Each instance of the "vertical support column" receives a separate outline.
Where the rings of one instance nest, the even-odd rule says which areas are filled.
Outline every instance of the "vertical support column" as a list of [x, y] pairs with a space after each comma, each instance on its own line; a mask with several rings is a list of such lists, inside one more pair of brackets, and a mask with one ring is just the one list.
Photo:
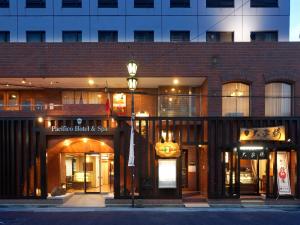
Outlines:
[[118, 125], [115, 132], [114, 137], [114, 196], [115, 198], [119, 198], [120, 196], [120, 131], [121, 121], [118, 120], [117, 123]]

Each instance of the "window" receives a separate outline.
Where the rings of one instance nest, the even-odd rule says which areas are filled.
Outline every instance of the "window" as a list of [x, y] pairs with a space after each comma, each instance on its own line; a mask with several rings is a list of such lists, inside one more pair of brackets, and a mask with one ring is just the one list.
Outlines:
[[44, 8], [46, 7], [46, 3], [45, 0], [26, 0], [26, 8]]
[[0, 91], [0, 111], [4, 109], [4, 93], [1, 93]]
[[268, 116], [291, 116], [292, 102], [292, 86], [289, 84], [285, 83], [281, 83], [277, 82], [279, 83], [270, 83], [265, 86], [265, 115]]
[[0, 31], [0, 43], [9, 42], [10, 40], [10, 32], [8, 31]]
[[189, 8], [190, 6], [190, 0], [170, 0], [170, 8]]
[[137, 42], [154, 42], [154, 31], [135, 31], [134, 34], [134, 41]]
[[82, 40], [82, 32], [80, 31], [63, 31], [63, 42], [81, 42]]
[[118, 31], [98, 31], [98, 41], [101, 42], [118, 42]]
[[80, 0], [62, 0], [62, 7], [65, 8], [81, 8], [82, 6], [82, 1]]
[[18, 92], [9, 92], [8, 95], [8, 100], [7, 104], [8, 102], [7, 106], [8, 104], [9, 109], [14, 110], [19, 108], [15, 108], [18, 106], [19, 102], [19, 96]]
[[263, 31], [261, 32], [251, 32], [251, 33], [250, 37], [252, 42], [260, 41], [265, 42], [277, 42], [278, 40], [278, 32], [276, 31]]
[[27, 31], [26, 34], [26, 38], [28, 43], [36, 43], [45, 42], [45, 31]]
[[209, 8], [223, 8], [234, 7], [234, 0], [206, 0], [206, 7]]
[[134, 0], [134, 8], [154, 8], [154, 0]]
[[271, 7], [269, 8], [274, 7], [278, 7], [278, 0], [251, 0], [251, 7]]
[[209, 42], [234, 42], [234, 32], [207, 32], [206, 35], [206, 41]]
[[173, 42], [189, 42], [190, 40], [190, 31], [170, 31], [170, 41]]
[[101, 8], [118, 8], [118, 0], [98, 0], [98, 7]]
[[0, 0], [0, 8], [9, 8], [9, 0]]
[[106, 99], [102, 92], [97, 92], [79, 91], [63, 91], [62, 94], [62, 103], [65, 104], [104, 104], [106, 103]]
[[222, 115], [225, 116], [249, 116], [249, 85], [242, 83], [227, 83], [222, 86]]

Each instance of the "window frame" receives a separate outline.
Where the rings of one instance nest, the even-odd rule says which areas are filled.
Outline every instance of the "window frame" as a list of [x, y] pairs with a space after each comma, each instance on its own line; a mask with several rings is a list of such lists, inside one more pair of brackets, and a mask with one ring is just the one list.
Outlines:
[[[227, 6], [226, 5], [222, 5], [222, 1], [223, 1], [226, 2], [226, 0], [221, 0], [221, 1], [217, 0], [206, 0], [206, 8], [234, 8], [235, 6], [235, 1], [233, 0], [229, 0], [232, 1], [232, 4]], [[213, 2], [210, 2], [211, 1]]]
[[9, 43], [10, 41], [10, 31], [0, 31], [0, 33], [3, 33], [5, 38], [4, 42], [0, 42], [1, 43]]
[[[154, 30], [135, 30], [134, 33], [134, 42], [141, 43], [151, 43], [155, 41], [155, 34]], [[136, 36], [137, 35], [141, 34], [142, 32], [150, 34], [151, 32], [153, 35], [153, 40], [148, 41], [147, 39], [146, 41], [144, 37], [143, 41], [139, 41]]]
[[[46, 41], [46, 32], [44, 31], [26, 31], [26, 42], [29, 43], [45, 43]], [[28, 38], [30, 34], [39, 34], [41, 35], [40, 37], [40, 41], [38, 42], [34, 42], [34, 41], [32, 42], [27, 41], [30, 39]]]
[[272, 5], [271, 6], [266, 4], [265, 6], [263, 3], [258, 4], [260, 3], [259, 2], [255, 2], [255, 3], [254, 5], [253, 1], [258, 1], [256, 0], [250, 0], [250, 7], [253, 8], [278, 8], [279, 6], [279, 2], [278, 0], [274, 0], [276, 1], [276, 4], [272, 3], [274, 4]]
[[[110, 8], [115, 9], [113, 8], [118, 8], [119, 2], [118, 4], [118, 0], [110, 0], [113, 2], [109, 4], [109, 2], [106, 3], [102, 0], [98, 0], [98, 8]], [[104, 1], [108, 1], [106, 0], [104, 0]]]
[[[66, 30], [62, 31], [62, 42], [65, 43], [76, 43], [80, 42], [78, 43], [82, 42], [82, 31], [78, 30]], [[76, 33], [76, 39], [78, 40], [74, 41], [65, 41], [64, 35], [68, 34], [72, 34], [70, 33]], [[79, 40], [78, 36], [79, 37], [78, 33], [79, 35], [80, 33], [80, 40]]]
[[26, 0], [26, 8], [46, 8], [46, 0]]
[[8, 0], [3, 0], [1, 1], [0, 2], [0, 9], [9, 8], [10, 8], [10, 1]]
[[170, 8], [191, 8], [191, 4], [190, 0], [181, 0], [182, 2], [181, 4], [179, 0], [170, 0]]
[[154, 8], [155, 4], [154, 0], [134, 0], [134, 8], [146, 8], [144, 9]]
[[[267, 98], [266, 93], [266, 86], [270, 84], [275, 84], [277, 83], [282, 84], [286, 84], [290, 86], [291, 90], [290, 105], [291, 103], [290, 111], [290, 115], [288, 116], [292, 116], [294, 115], [295, 105], [295, 92], [294, 83], [284, 80], [275, 80], [277, 81], [272, 81], [265, 83], [264, 103], [266, 107], [266, 103]], [[266, 117], [273, 117], [275, 116], [267, 116], [266, 113], [266, 108], [265, 108], [264, 112]], [[276, 115], [275, 117], [279, 117], [281, 116]]]
[[[233, 43], [234, 41], [234, 31], [207, 31], [206, 34], [206, 42], [209, 43]], [[233, 41], [229, 42], [221, 41], [221, 37], [220, 36], [218, 41], [208, 41], [208, 35], [211, 34], [221, 35], [223, 33], [227, 33], [231, 34], [232, 40]]]
[[[278, 30], [268, 30], [264, 31], [251, 31], [250, 34], [250, 42], [255, 42], [253, 43], [258, 42], [279, 42], [279, 34]], [[254, 40], [253, 39], [253, 35], [256, 34], [254, 35], [258, 34], [262, 34], [263, 33], [276, 33], [276, 40], [269, 41], [263, 40], [256, 40], [256, 36]]]
[[[191, 40], [191, 31], [189, 30], [170, 30], [170, 42], [175, 43], [190, 42]], [[177, 41], [173, 39], [172, 38], [173, 35], [178, 35], [178, 37], [180, 33], [183, 34], [187, 34], [188, 32], [188, 40], [181, 40]]]
[[[118, 30], [98, 30], [98, 42], [101, 43], [113, 43], [118, 42]], [[112, 35], [112, 40], [106, 41], [102, 41], [100, 40], [101, 34], [100, 36], [101, 32], [103, 34], [108, 34]]]
[[[248, 86], [249, 88], [249, 96], [248, 94], [249, 104], [248, 115], [241, 117], [251, 117], [252, 113], [252, 87], [251, 83], [239, 80], [232, 80], [234, 81], [225, 82], [227, 83], [222, 83], [221, 88], [221, 116], [224, 117], [240, 117], [238, 116], [229, 116], [223, 115], [223, 98], [227, 96], [223, 96], [223, 86], [229, 84], [243, 84]], [[237, 96], [236, 98], [238, 98]], [[235, 113], [237, 113], [236, 111]]]
[[[82, 0], [66, 0], [62, 0], [62, 8], [82, 8]], [[71, 2], [73, 1], [73, 3]]]

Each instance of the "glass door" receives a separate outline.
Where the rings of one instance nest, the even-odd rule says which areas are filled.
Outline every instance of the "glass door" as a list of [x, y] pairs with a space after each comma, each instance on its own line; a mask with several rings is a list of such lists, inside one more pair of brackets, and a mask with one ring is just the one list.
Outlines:
[[85, 172], [84, 176], [85, 188], [85, 193], [100, 193], [101, 191], [101, 171], [100, 154], [98, 153], [86, 153], [85, 156], [84, 170]]

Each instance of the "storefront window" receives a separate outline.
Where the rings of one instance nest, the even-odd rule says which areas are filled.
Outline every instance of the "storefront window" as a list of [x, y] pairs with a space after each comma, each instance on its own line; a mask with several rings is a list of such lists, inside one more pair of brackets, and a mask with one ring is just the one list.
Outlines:
[[227, 83], [222, 86], [222, 115], [225, 116], [249, 116], [249, 85], [247, 85], [243, 83]]
[[63, 91], [62, 94], [62, 103], [65, 104], [105, 104], [105, 100], [106, 100], [101, 92], [97, 92], [79, 91]]
[[292, 88], [290, 84], [284, 83], [270, 83], [265, 86], [265, 115], [268, 116], [290, 116], [291, 114], [292, 103], [291, 102], [292, 92]]
[[236, 190], [237, 180], [236, 182], [237, 176], [236, 177], [237, 169], [237, 156], [235, 151], [230, 151], [232, 152], [223, 152], [223, 159], [225, 170], [225, 195], [228, 197], [236, 195]]
[[8, 104], [7, 104], [9, 108], [9, 110], [17, 110], [18, 108], [19, 96], [17, 92], [12, 92], [8, 93]]
[[0, 93], [0, 110], [3, 110], [4, 106], [4, 94], [2, 93]]

